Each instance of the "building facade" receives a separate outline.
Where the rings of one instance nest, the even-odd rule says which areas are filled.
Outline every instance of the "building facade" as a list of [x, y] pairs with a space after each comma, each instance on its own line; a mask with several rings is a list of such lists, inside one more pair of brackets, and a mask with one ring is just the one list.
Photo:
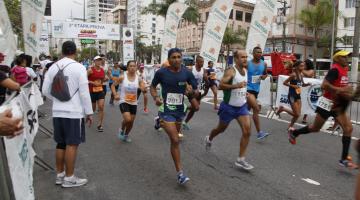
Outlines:
[[[180, 23], [177, 38], [177, 47], [182, 48], [185, 54], [192, 55], [196, 55], [200, 53], [201, 46], [205, 27], [209, 14], [211, 7], [215, 1], [211, 0], [209, 1], [204, 1], [199, 3], [200, 23], [199, 21], [197, 25], [183, 20]], [[228, 27], [236, 31], [239, 29], [243, 29], [248, 30], [251, 22], [252, 15], [254, 8], [254, 4], [239, 0], [235, 0], [233, 9], [230, 14], [229, 18]], [[245, 47], [238, 44], [231, 45], [231, 50], [238, 49], [245, 49]], [[219, 54], [226, 54], [224, 46]]]
[[90, 22], [97, 23], [102, 21], [102, 17], [103, 13], [110, 12], [115, 6], [115, 1], [117, 0], [88, 0], [87, 5], [87, 21]]
[[357, 0], [340, 0], [338, 6], [339, 11], [342, 15], [338, 17], [338, 22], [337, 37], [339, 38], [335, 46], [339, 49], [345, 49], [352, 52], [353, 50], [353, 44], [355, 20], [356, 8], [355, 9], [356, 1]]

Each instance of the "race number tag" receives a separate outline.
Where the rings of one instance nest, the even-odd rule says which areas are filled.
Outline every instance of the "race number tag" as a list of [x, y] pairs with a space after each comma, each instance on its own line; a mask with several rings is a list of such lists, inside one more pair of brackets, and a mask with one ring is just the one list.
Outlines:
[[333, 102], [330, 100], [324, 97], [320, 97], [318, 101], [317, 106], [327, 111], [331, 111], [332, 105], [333, 107]]
[[125, 99], [123, 99], [127, 102], [132, 103], [136, 102], [137, 98], [137, 94], [135, 93], [136, 94], [130, 93], [126, 93], [125, 95]]
[[256, 75], [258, 76], [252, 76], [252, 82], [253, 84], [258, 83], [260, 83], [260, 75]]
[[103, 92], [103, 87], [101, 86], [94, 86], [92, 89], [92, 90], [94, 93]]
[[238, 98], [245, 98], [247, 93], [247, 89], [246, 88], [242, 88], [238, 90], [235, 92], [235, 97]]
[[183, 103], [183, 94], [175, 93], [168, 93], [167, 95], [166, 104], [171, 105], [182, 105]]

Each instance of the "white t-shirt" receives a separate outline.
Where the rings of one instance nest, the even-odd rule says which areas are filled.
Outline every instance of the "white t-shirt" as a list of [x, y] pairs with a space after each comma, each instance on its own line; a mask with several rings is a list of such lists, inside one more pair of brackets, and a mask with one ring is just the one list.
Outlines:
[[[88, 85], [88, 81], [86, 68], [81, 64], [69, 58], [65, 57], [57, 62], [58, 63], [49, 68], [48, 72], [45, 75], [43, 86], [43, 93], [48, 97], [53, 100], [53, 104], [52, 109], [53, 113], [53, 117], [67, 118], [71, 118], [75, 119], [84, 118], [85, 115], [89, 115], [93, 113], [89, 90]], [[73, 95], [72, 99], [66, 102], [62, 102], [55, 98], [50, 94], [51, 90], [52, 81], [58, 71], [58, 66], [61, 68], [66, 67], [64, 66], [69, 65], [63, 71], [64, 75], [68, 77], [67, 83], [69, 88], [70, 95]], [[68, 65], [69, 63], [73, 64]]]
[[33, 79], [37, 77], [37, 76], [33, 69], [29, 67], [26, 67], [26, 71], [28, 76], [32, 78], [30, 79]]
[[42, 77], [44, 70], [45, 69], [47, 64], [52, 62], [52, 61], [48, 59], [44, 59], [46, 60], [40, 61], [41, 70], [40, 68], [39, 72], [39, 76], [40, 74]]

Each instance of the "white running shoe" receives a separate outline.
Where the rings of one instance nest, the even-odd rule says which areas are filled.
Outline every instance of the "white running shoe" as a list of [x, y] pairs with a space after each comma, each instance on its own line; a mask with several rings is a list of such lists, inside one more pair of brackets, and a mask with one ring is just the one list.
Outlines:
[[65, 178], [65, 173], [58, 173], [56, 176], [56, 180], [55, 184], [58, 185], [62, 185], [63, 184], [64, 176]]
[[211, 149], [212, 143], [209, 139], [209, 136], [206, 136], [204, 140], [205, 142], [205, 147], [206, 151], [210, 151]]
[[72, 177], [65, 177], [63, 182], [62, 187], [66, 188], [77, 187], [82, 186], [88, 183], [88, 180], [86, 179], [82, 179], [77, 177], [73, 175]]
[[253, 166], [246, 161], [244, 160], [237, 159], [235, 163], [236, 166], [241, 168], [245, 170], [250, 170], [254, 168], [254, 166]]

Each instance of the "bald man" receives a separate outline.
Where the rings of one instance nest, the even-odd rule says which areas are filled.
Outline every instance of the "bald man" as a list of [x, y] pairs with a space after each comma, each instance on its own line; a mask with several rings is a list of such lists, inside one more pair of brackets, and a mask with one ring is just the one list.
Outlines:
[[242, 130], [242, 134], [241, 138], [239, 156], [234, 164], [238, 167], [246, 170], [250, 170], [255, 168], [245, 160], [245, 155], [247, 147], [249, 143], [250, 133], [250, 120], [247, 102], [247, 82], [248, 80], [246, 66], [247, 68], [247, 53], [244, 51], [236, 51], [234, 54], [235, 62], [235, 66], [226, 70], [222, 79], [219, 86], [219, 90], [223, 90], [224, 96], [223, 101], [220, 105], [218, 114], [219, 118], [219, 122], [216, 128], [211, 131], [210, 135], [205, 137], [206, 150], [210, 150], [213, 140], [216, 136], [225, 131], [232, 120], [236, 119]]

